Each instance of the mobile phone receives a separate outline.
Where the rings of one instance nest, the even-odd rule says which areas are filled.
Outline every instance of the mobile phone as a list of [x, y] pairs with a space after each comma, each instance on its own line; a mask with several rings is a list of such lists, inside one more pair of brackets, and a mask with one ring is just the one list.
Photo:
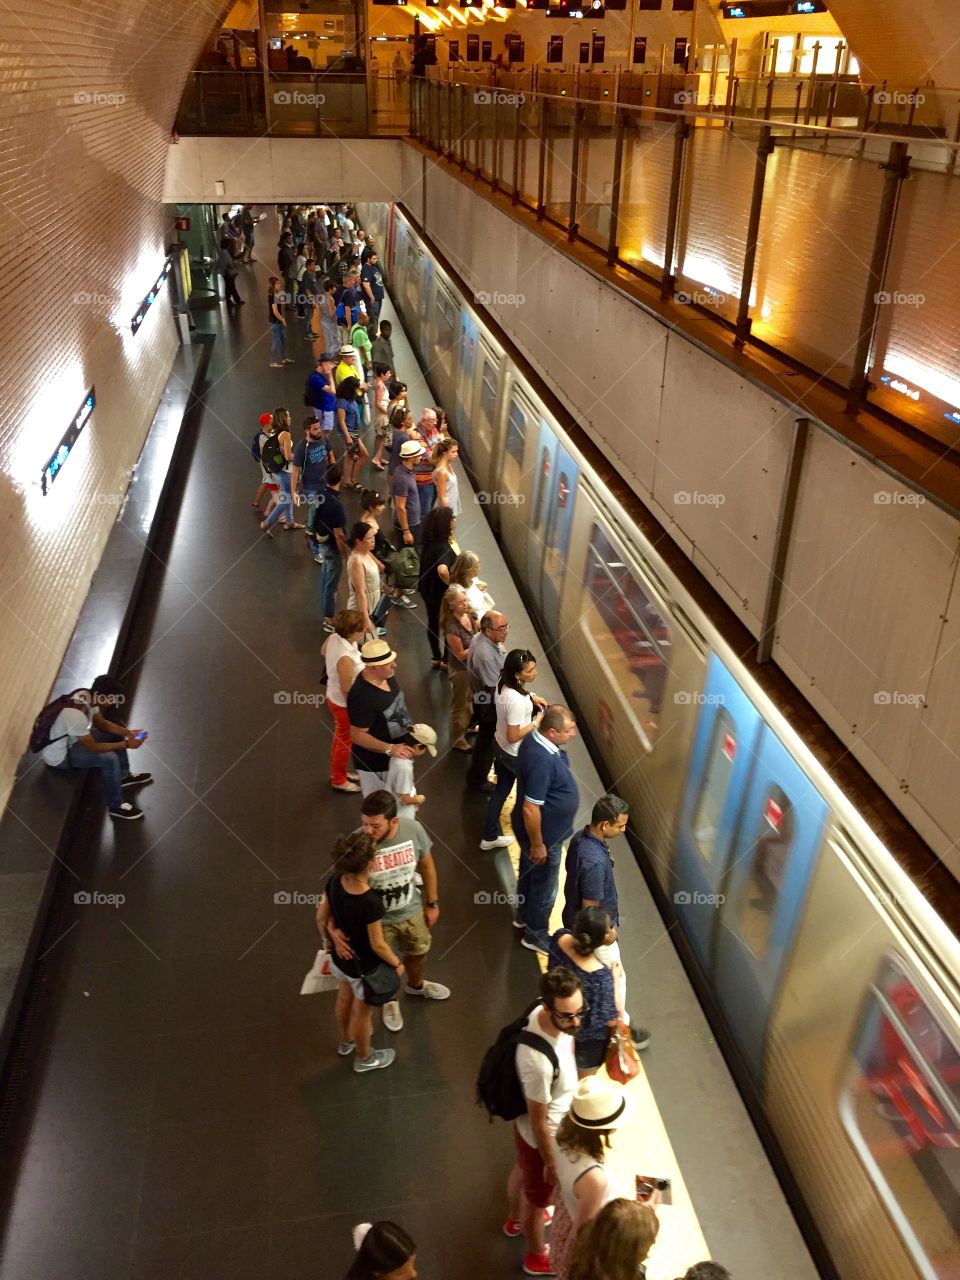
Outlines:
[[655, 1191], [659, 1192], [661, 1204], [672, 1205], [672, 1189], [670, 1179], [636, 1175], [636, 1197], [638, 1201], [647, 1201]]
[[136, 740], [141, 742], [145, 740], [148, 735], [147, 731], [141, 731], [135, 735]]

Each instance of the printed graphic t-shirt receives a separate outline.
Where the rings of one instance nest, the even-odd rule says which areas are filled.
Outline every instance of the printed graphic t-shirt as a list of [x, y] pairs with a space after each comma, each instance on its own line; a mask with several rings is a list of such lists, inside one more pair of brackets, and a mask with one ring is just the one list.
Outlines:
[[[406, 706], [405, 699], [394, 676], [390, 678], [387, 691], [371, 684], [361, 671], [347, 695], [347, 709], [351, 725], [368, 731], [375, 739], [385, 742], [397, 742], [403, 738], [413, 723]], [[388, 767], [388, 757], [381, 752], [368, 750], [354, 743], [352, 750], [356, 768], [369, 772], [385, 773]]]
[[417, 820], [399, 817], [396, 835], [378, 843], [378, 854], [369, 865], [368, 876], [370, 887], [380, 894], [385, 908], [384, 923], [393, 924], [407, 920], [423, 908], [420, 889], [415, 880], [417, 865], [421, 858], [430, 851], [430, 840], [424, 828]]

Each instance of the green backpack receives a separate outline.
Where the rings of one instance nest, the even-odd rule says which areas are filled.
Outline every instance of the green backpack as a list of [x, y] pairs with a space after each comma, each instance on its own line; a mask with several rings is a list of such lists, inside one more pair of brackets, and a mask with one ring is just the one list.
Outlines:
[[404, 546], [387, 557], [386, 562], [389, 581], [395, 586], [405, 591], [416, 589], [419, 583], [420, 561], [419, 554], [413, 546]]

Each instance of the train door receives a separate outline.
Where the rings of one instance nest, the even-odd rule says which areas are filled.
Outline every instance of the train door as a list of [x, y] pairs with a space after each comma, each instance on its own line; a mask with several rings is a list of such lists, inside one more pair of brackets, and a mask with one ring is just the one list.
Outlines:
[[718, 658], [711, 655], [702, 694], [680, 691], [674, 697], [701, 701], [686, 793], [682, 807], [674, 879], [674, 901], [680, 921], [705, 970], [710, 969], [712, 941], [718, 918], [717, 908], [734, 841], [741, 800], [749, 779], [760, 721], [759, 713]]
[[788, 951], [802, 911], [829, 812], [826, 802], [770, 728], [763, 726], [749, 784], [739, 817], [734, 849], [719, 910], [715, 964], [715, 984], [728, 1019], [756, 1079], [762, 1078], [766, 1027]]
[[419, 338], [423, 357], [429, 365], [434, 358], [432, 347], [435, 337], [435, 328], [433, 324], [433, 318], [435, 311], [434, 291], [435, 275], [434, 263], [427, 253], [423, 253], [421, 259], [421, 275], [419, 301]]
[[455, 434], [471, 461], [472, 437], [471, 424], [477, 364], [478, 340], [478, 331], [475, 319], [466, 307], [462, 307], [460, 319], [460, 342], [455, 419]]
[[473, 434], [475, 446], [472, 455], [472, 462], [481, 490], [490, 490], [496, 487], [497, 461], [493, 456], [497, 422], [497, 413], [502, 373], [502, 358], [481, 337], [479, 341], [479, 388], [477, 409], [474, 420], [476, 430]]
[[576, 496], [577, 470], [572, 457], [557, 439], [549, 425], [541, 419], [538, 457], [542, 459], [544, 447], [549, 449], [548, 440], [552, 439], [553, 444], [549, 459], [549, 468], [545, 483], [542, 570], [540, 581], [540, 602], [542, 615], [549, 634], [554, 637], [558, 634], [560, 597], [568, 553], [573, 510]]
[[531, 465], [529, 451], [536, 433], [539, 414], [518, 382], [513, 378], [507, 402], [505, 433], [496, 490], [489, 495], [494, 505], [504, 547], [512, 564], [522, 578], [526, 578], [526, 561], [529, 539], [529, 485]]

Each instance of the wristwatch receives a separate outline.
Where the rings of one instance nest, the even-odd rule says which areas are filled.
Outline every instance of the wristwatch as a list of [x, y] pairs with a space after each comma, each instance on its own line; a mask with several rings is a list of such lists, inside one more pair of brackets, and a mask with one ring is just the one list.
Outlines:
[[439, 908], [439, 900], [432, 900], [425, 903], [426, 907], [431, 908]]

